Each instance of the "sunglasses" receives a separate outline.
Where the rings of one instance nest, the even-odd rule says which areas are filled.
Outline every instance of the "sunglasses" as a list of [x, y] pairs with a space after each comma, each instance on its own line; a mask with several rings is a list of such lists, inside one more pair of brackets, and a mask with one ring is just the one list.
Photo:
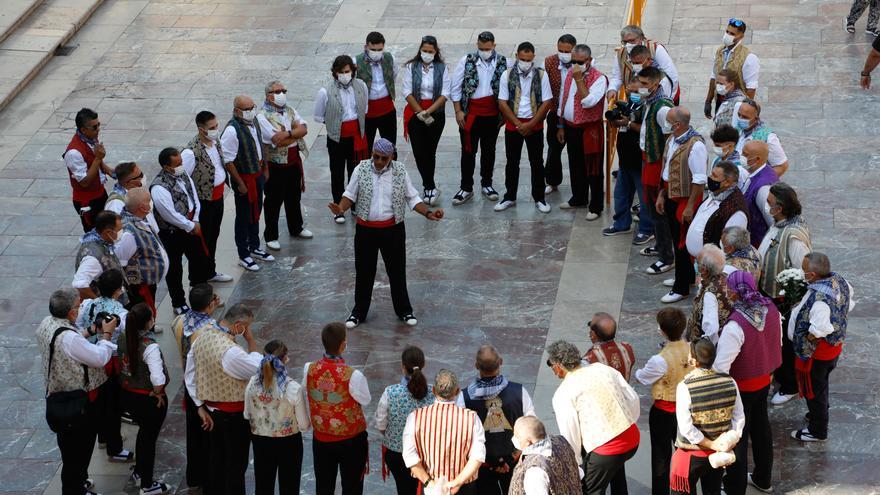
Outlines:
[[728, 22], [728, 25], [733, 26], [738, 28], [742, 28], [745, 24], [744, 21], [734, 18], [730, 18]]
[[129, 178], [126, 182], [130, 182], [134, 181], [141, 180], [144, 178], [144, 174], [142, 172], [140, 175]]
[[277, 90], [269, 92], [277, 95], [278, 94], [287, 94], [288, 91], [285, 89], [279, 89]]
[[101, 124], [100, 122], [97, 123], [91, 126], [84, 126], [85, 129], [92, 130], [96, 130], [100, 128]]

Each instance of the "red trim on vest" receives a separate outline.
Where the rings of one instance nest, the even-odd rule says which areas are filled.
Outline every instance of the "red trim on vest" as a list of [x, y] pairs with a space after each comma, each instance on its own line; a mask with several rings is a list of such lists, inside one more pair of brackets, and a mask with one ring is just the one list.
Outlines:
[[640, 433], [637, 426], [634, 422], [629, 428], [604, 444], [594, 449], [592, 453], [603, 455], [616, 455], [625, 453], [630, 451], [638, 446], [640, 441]]
[[[91, 201], [100, 198], [105, 192], [104, 187], [100, 180], [100, 171], [90, 186], [86, 187], [80, 185], [69, 169], [67, 169], [72, 190], [72, 200], [86, 204]], [[95, 159], [94, 151], [81, 139], [75, 134], [68, 145], [64, 154], [71, 150], [75, 150], [79, 152], [86, 163], [87, 169]]]
[[236, 402], [220, 402], [206, 401], [205, 404], [210, 407], [226, 413], [238, 413], [244, 411], [244, 401]]
[[[570, 94], [572, 94], [572, 86], [575, 86], [573, 97], [575, 100], [573, 103], [573, 119], [578, 126], [588, 122], [595, 122], [602, 123], [605, 104], [605, 96], [603, 94], [601, 99], [594, 105], [588, 108], [583, 108], [578, 97], [577, 90], [572, 71], [568, 71], [562, 87], [562, 96], [561, 100], [563, 105], [561, 114], [564, 114], [564, 109]], [[607, 87], [608, 81], [608, 77], [593, 67], [583, 76], [584, 84], [588, 92], [590, 88], [600, 77], [605, 78]]]
[[[415, 112], [409, 104], [407, 104], [404, 110], [403, 117], [403, 126], [404, 138], [408, 141], [409, 134], [408, 131], [408, 125], [410, 120], [415, 116]], [[421, 99], [419, 103], [423, 110], [429, 108], [433, 104], [434, 100], [432, 99]]]
[[365, 227], [376, 228], [386, 228], [393, 227], [396, 223], [393, 217], [389, 219], [380, 221], [370, 221], [364, 220], [359, 217], [354, 217], [357, 224]]
[[765, 374], [754, 378], [739, 380], [735, 380], [740, 391], [743, 392], [752, 392], [760, 390], [770, 385], [771, 381], [771, 374]]
[[676, 412], [676, 401], [655, 400], [653, 406], [658, 409], [665, 412], [672, 413]]
[[222, 183], [213, 188], [212, 193], [211, 200], [214, 201], [220, 200], [223, 198], [223, 194], [225, 189], [225, 185], [226, 184]]
[[493, 95], [469, 100], [467, 113], [464, 127], [462, 128], [464, 136], [464, 151], [468, 153], [474, 152], [471, 144], [470, 133], [477, 116], [488, 117], [498, 116], [499, 112], [497, 105], [497, 98]]
[[386, 95], [384, 98], [369, 100], [368, 109], [365, 115], [366, 118], [375, 118], [387, 115], [395, 110], [394, 103], [390, 96]]

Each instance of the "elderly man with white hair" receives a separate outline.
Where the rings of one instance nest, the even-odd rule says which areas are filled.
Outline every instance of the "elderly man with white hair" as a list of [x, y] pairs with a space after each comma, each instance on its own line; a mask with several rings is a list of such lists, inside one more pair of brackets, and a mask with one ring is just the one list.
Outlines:
[[572, 449], [564, 437], [557, 435], [548, 438], [544, 425], [536, 416], [523, 416], [516, 421], [513, 427], [513, 442], [516, 449], [522, 452], [520, 459], [513, 471], [511, 484], [507, 495], [578, 495], [582, 494], [577, 462]]
[[717, 343], [721, 325], [726, 322], [733, 308], [733, 303], [726, 281], [724, 254], [719, 247], [713, 244], [706, 244], [697, 255], [698, 264], [701, 280], [700, 288], [696, 296], [686, 332], [686, 339], [691, 342], [703, 337], [709, 338], [713, 344]]
[[122, 230], [114, 249], [126, 276], [129, 302], [133, 305], [139, 302], [146, 302], [155, 314], [156, 310], [155, 297], [158, 284], [164, 279], [169, 267], [169, 260], [166, 250], [159, 237], [153, 230], [149, 221], [152, 211], [152, 202], [150, 193], [146, 188], [141, 187], [128, 190], [125, 207], [122, 213]]
[[722, 232], [721, 242], [720, 246], [725, 254], [726, 264], [724, 268], [725, 274], [730, 274], [738, 270], [749, 272], [755, 280], [759, 280], [761, 269], [761, 258], [757, 250], [751, 244], [751, 237], [749, 231], [745, 228], [737, 226], [726, 227]]

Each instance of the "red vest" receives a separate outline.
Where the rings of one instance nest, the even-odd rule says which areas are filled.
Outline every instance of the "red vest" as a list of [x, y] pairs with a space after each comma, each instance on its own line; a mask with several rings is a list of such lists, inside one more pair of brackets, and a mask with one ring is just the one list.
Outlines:
[[[584, 108], [579, 104], [574, 104], [574, 122], [571, 123], [578, 126], [588, 123], [597, 122], [602, 121], [605, 104], [605, 98], [604, 94], [597, 104], [589, 108]], [[593, 83], [601, 77], [607, 77], [592, 66], [584, 77], [584, 83], [588, 91]], [[562, 104], [565, 105], [572, 90], [573, 82], [573, 72], [569, 71], [566, 76], [563, 93]]]
[[545, 58], [544, 64], [544, 68], [551, 86], [551, 90], [553, 97], [550, 109], [551, 113], [557, 110], [562, 81], [561, 78], [561, 72], [559, 68], [559, 62], [560, 64], [558, 53]]
[[307, 377], [307, 394], [310, 408], [312, 425], [314, 429], [314, 439], [324, 442], [335, 442], [352, 438], [366, 430], [366, 423], [361, 405], [349, 394], [349, 385], [354, 369], [344, 363], [343, 359], [323, 359], [309, 366]]
[[448, 481], [454, 479], [466, 466], [473, 438], [473, 428], [476, 416], [474, 411], [462, 408], [450, 402], [436, 402], [432, 405], [415, 410], [415, 441], [418, 454], [429, 474], [435, 479], [444, 475]]
[[[68, 168], [69, 179], [71, 184], [73, 195], [73, 200], [82, 203], [87, 203], [102, 196], [105, 192], [103, 185], [99, 179], [94, 180], [89, 187], [83, 187]], [[62, 157], [70, 150], [77, 150], [82, 156], [87, 166], [91, 165], [95, 158], [94, 151], [80, 138], [78, 134], [75, 134], [67, 147], [65, 152]]]
[[731, 312], [729, 319], [736, 322], [743, 330], [744, 342], [738, 355], [731, 365], [729, 373], [738, 383], [742, 381], [760, 377], [771, 373], [782, 364], [781, 349], [781, 326], [779, 313], [775, 305], [769, 304], [763, 331], [759, 331], [753, 326], [737, 311]]

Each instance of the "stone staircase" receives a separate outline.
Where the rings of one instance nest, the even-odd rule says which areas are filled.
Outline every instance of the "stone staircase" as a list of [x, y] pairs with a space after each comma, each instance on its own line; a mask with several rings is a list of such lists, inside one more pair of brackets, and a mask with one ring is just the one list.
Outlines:
[[56, 53], [84, 24], [104, 0], [3, 0], [0, 12], [0, 65], [3, 69], [0, 73], [0, 112], [4, 109], [40, 71]]

